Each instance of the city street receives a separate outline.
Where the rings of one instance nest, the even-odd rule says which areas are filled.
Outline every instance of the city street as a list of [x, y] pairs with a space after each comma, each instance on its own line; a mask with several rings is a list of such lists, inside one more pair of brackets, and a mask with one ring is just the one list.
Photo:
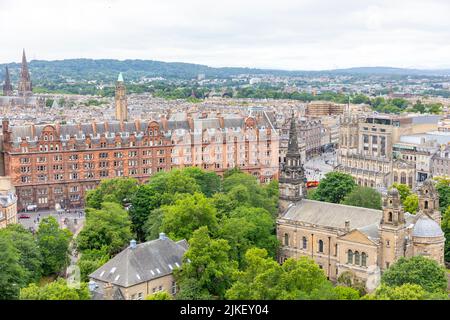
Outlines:
[[336, 164], [336, 154], [333, 150], [333, 152], [324, 153], [321, 155], [308, 160], [304, 166], [306, 176], [308, 181], [319, 181], [324, 178], [325, 174], [333, 170], [333, 169]]

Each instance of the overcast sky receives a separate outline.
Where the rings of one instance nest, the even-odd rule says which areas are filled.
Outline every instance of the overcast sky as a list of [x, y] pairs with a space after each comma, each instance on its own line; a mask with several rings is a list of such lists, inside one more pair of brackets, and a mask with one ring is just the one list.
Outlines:
[[0, 62], [20, 61], [22, 48], [26, 49], [28, 59], [58, 60], [68, 58], [82, 58], [149, 59], [154, 60], [198, 63], [213, 66], [237, 66], [302, 70], [312, 70], [366, 66], [381, 66], [427, 68], [450, 68], [450, 0], [373, 0], [225, 0], [38, 0], [0, 0], [0, 29], [1, 39]]

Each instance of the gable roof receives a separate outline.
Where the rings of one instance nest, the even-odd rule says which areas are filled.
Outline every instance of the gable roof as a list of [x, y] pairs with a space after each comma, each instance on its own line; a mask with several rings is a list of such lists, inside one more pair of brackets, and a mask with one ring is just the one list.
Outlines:
[[339, 204], [304, 199], [289, 208], [281, 218], [283, 219], [297, 221], [325, 227], [340, 228], [345, 228], [345, 222], [350, 220], [350, 228], [355, 229], [377, 223], [382, 219], [382, 211], [378, 210]]
[[181, 266], [183, 256], [187, 248], [187, 242], [183, 240], [176, 242], [168, 238], [158, 239], [142, 243], [133, 248], [129, 247], [118, 254], [98, 269], [89, 275], [90, 278], [120, 286], [127, 287], [171, 274], [175, 268]]
[[354, 229], [348, 233], [339, 237], [341, 239], [368, 245], [376, 245], [376, 244], [368, 235], [357, 229]]

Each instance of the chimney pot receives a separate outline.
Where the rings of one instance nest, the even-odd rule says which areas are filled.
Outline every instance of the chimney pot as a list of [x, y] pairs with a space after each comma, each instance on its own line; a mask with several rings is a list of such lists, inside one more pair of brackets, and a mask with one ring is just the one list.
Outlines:
[[135, 241], [134, 239], [130, 241], [130, 248], [134, 249], [135, 247], [136, 249], [136, 239]]

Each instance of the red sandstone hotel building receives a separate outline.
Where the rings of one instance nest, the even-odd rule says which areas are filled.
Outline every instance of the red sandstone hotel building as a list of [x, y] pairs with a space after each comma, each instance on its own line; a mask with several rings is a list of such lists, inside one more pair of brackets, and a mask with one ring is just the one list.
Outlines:
[[[10, 125], [8, 120], [2, 120], [2, 131], [0, 159], [0, 171], [10, 177], [18, 196], [17, 208], [22, 211], [29, 205], [36, 205], [41, 209], [54, 209], [58, 204], [63, 208], [83, 207], [86, 191], [96, 187], [101, 179], [120, 177], [132, 177], [144, 183], [156, 172], [192, 166], [214, 171], [221, 175], [228, 169], [236, 167], [257, 177], [262, 182], [267, 182], [278, 177], [278, 134], [273, 125], [273, 116], [263, 111], [245, 117], [238, 115], [209, 115], [204, 114], [176, 116], [170, 119], [162, 118], [158, 121], [148, 120], [128, 121], [127, 100], [123, 78], [120, 73], [116, 86], [115, 104], [116, 108], [116, 121], [66, 124]], [[22, 68], [27, 70], [25, 57]]]

